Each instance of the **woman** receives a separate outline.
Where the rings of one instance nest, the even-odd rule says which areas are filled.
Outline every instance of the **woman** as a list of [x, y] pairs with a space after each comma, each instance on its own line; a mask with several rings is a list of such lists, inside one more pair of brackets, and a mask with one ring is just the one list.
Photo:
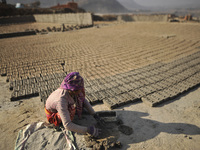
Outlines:
[[94, 116], [94, 117], [97, 121], [101, 121], [98, 115], [96, 114], [94, 110], [90, 104], [85, 98], [84, 83], [83, 79], [79, 74], [78, 72], [72, 72], [68, 74], [67, 74], [60, 87], [51, 94], [48, 98], [46, 102], [45, 111], [49, 123], [56, 125], [54, 126], [59, 126], [63, 124], [64, 128], [70, 131], [74, 131], [75, 132], [84, 134], [88, 133], [95, 137], [99, 136], [99, 129], [94, 127], [95, 126], [87, 127], [86, 127], [74, 124], [72, 121], [74, 117], [74, 116], [76, 112], [80, 120], [81, 117], [83, 108], [86, 108], [89, 113]]

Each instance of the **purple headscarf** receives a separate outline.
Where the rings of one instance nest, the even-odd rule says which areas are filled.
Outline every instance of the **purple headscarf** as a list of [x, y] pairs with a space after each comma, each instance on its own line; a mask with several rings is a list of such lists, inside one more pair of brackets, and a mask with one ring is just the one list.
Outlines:
[[61, 85], [61, 88], [67, 90], [75, 91], [79, 90], [84, 89], [84, 83], [83, 79], [79, 74], [79, 72], [72, 72], [68, 74], [67, 75], [63, 81]]
[[[79, 117], [80, 119], [81, 117], [83, 106], [83, 105], [85, 98], [84, 83], [83, 79], [79, 74], [79, 72], [72, 72], [68, 74], [67, 75], [61, 84], [60, 88], [67, 90], [74, 91], [81, 90], [81, 94], [80, 92], [79, 94], [74, 96], [73, 98], [75, 99], [76, 105], [76, 110]], [[70, 115], [72, 113], [71, 109], [69, 108]]]

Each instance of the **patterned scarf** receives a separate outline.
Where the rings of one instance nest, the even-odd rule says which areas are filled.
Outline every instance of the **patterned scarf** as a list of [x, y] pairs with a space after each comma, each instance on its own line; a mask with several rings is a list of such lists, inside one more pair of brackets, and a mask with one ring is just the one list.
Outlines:
[[[84, 83], [83, 79], [79, 74], [79, 72], [72, 72], [68, 74], [67, 75], [61, 84], [60, 88], [64, 89], [65, 90], [76, 91], [81, 90], [81, 92], [77, 95], [71, 95], [74, 100], [76, 103], [76, 110], [79, 118], [81, 118], [82, 111], [83, 107], [83, 105], [85, 98]], [[70, 109], [69, 111], [71, 111]]]

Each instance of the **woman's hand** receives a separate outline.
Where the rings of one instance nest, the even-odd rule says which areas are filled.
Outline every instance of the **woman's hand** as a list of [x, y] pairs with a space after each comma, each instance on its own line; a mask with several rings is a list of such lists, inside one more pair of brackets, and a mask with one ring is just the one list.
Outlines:
[[101, 133], [101, 129], [99, 129], [94, 126], [91, 126], [87, 128], [87, 132], [92, 136], [95, 137], [99, 137], [97, 136]]

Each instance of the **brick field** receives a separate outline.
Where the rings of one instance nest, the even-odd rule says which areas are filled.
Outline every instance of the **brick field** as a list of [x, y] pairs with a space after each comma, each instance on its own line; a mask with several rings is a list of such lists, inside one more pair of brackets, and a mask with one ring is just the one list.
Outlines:
[[[58, 87], [68, 72], [77, 71], [85, 78], [86, 97], [92, 104], [102, 102], [112, 109], [122, 105], [140, 100], [151, 106], [155, 106], [164, 101], [169, 100], [186, 91], [200, 84], [200, 24], [196, 23], [117, 23], [107, 25], [79, 30], [75, 30], [67, 32], [58, 32], [40, 35], [27, 36], [3, 39], [0, 39], [0, 70], [1, 76], [6, 76], [7, 80], [10, 84], [10, 90], [12, 90], [11, 101], [17, 100], [34, 96], [39, 96], [44, 103], [50, 93]], [[0, 26], [0, 33], [14, 32], [14, 27], [19, 32], [29, 28], [44, 28], [44, 24], [36, 24], [28, 26], [24, 25], [11, 25], [12, 29], [8, 30], [7, 26]]]

